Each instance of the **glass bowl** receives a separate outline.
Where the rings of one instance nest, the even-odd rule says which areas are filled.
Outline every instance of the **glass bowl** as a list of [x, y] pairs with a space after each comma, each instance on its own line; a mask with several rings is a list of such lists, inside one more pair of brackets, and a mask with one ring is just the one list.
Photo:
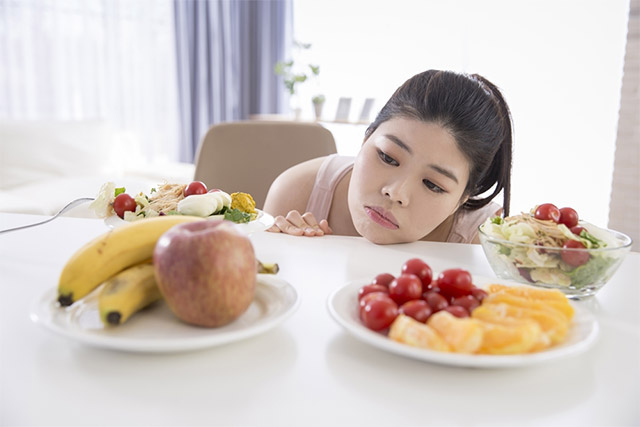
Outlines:
[[[608, 241], [614, 243], [601, 248], [581, 249], [544, 246], [515, 242], [494, 237], [489, 235], [482, 230], [486, 223], [478, 228], [480, 242], [489, 263], [496, 275], [500, 278], [507, 279], [534, 286], [557, 289], [561, 290], [568, 298], [577, 299], [594, 295], [605, 285], [614, 274], [631, 248], [633, 239], [626, 235], [617, 231], [600, 229], [609, 234]], [[575, 267], [568, 264], [563, 259], [586, 257], [585, 251], [588, 255], [588, 260], [582, 265]]]

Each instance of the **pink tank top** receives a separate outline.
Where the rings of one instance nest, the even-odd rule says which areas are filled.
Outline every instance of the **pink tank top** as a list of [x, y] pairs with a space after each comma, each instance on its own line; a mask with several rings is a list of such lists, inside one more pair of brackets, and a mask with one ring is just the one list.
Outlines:
[[[332, 154], [324, 160], [317, 174], [315, 182], [306, 207], [306, 212], [311, 212], [318, 221], [328, 218], [334, 193], [338, 183], [353, 168], [355, 157]], [[484, 222], [487, 218], [496, 215], [501, 209], [498, 204], [492, 202], [482, 208], [473, 211], [465, 210], [458, 210], [454, 216], [452, 228], [446, 242], [463, 243], [471, 243], [476, 235], [478, 226]]]

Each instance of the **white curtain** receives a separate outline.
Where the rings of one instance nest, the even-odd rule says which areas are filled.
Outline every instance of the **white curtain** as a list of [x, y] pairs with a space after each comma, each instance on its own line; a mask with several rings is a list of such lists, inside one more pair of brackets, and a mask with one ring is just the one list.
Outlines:
[[137, 146], [140, 160], [151, 162], [178, 160], [178, 117], [173, 2], [167, 0], [0, 0], [0, 118], [17, 119], [101, 119], [128, 136], [127, 161], [135, 157]]

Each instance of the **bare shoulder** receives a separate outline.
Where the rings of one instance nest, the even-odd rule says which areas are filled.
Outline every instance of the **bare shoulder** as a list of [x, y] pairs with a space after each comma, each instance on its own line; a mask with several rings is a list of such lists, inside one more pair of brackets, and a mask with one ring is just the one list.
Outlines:
[[285, 215], [292, 210], [297, 210], [303, 213], [306, 208], [318, 171], [326, 157], [319, 157], [301, 163], [291, 167], [280, 174], [271, 185], [266, 198], [264, 206], [264, 210], [272, 215]]

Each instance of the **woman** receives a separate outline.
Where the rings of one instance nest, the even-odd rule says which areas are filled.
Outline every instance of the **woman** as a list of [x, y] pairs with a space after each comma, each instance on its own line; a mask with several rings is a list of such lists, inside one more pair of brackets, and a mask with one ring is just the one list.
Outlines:
[[465, 75], [447, 71], [429, 70], [411, 78], [398, 88], [366, 131], [363, 145], [355, 159], [336, 155], [311, 160], [294, 166], [283, 173], [272, 183], [263, 209], [276, 217], [275, 224], [269, 231], [298, 235], [315, 236], [331, 233], [341, 235], [360, 235], [377, 244], [405, 243], [420, 240], [458, 242], [478, 242], [477, 227], [487, 218], [503, 211], [492, 199], [502, 191], [504, 214], [508, 216], [512, 144], [512, 129], [509, 109], [497, 87], [479, 75]]

